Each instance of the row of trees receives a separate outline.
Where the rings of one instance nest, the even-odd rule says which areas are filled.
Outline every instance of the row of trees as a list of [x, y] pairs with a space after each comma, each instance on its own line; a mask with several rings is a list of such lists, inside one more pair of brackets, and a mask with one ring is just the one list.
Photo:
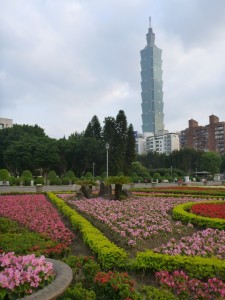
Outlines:
[[194, 149], [188, 148], [174, 151], [169, 155], [154, 152], [150, 152], [145, 155], [138, 155], [137, 160], [145, 167], [150, 171], [150, 174], [155, 172], [158, 169], [168, 169], [167, 171], [170, 173], [177, 169], [182, 170], [185, 175], [192, 175], [198, 171], [206, 171], [212, 174], [223, 173], [225, 169], [225, 155], [221, 156], [214, 152], [201, 152]]
[[96, 115], [94, 116], [87, 126], [86, 130], [80, 134], [76, 132], [70, 135], [68, 139], [64, 138], [58, 140], [50, 138], [44, 133], [44, 130], [37, 125], [33, 126], [25, 125], [15, 125], [11, 128], [6, 128], [0, 131], [0, 168], [4, 168], [10, 171], [10, 173], [19, 177], [24, 170], [30, 170], [34, 176], [43, 175], [47, 174], [50, 170], [54, 170], [60, 177], [64, 175], [70, 170], [74, 172], [77, 178], [89, 172], [92, 172], [94, 166], [94, 173], [100, 175], [106, 171], [106, 143], [110, 144], [108, 152], [109, 158], [109, 175], [117, 175], [120, 171], [127, 175], [130, 171], [131, 162], [135, 160], [135, 142], [132, 123], [128, 125], [126, 115], [121, 109], [115, 117], [105, 117], [103, 129]]
[[223, 172], [225, 168], [225, 157], [212, 152], [200, 152], [193, 149], [183, 149], [179, 151], [175, 151], [169, 155], [150, 152], [145, 155], [136, 155], [135, 150], [135, 141], [132, 123], [128, 124], [124, 111], [120, 110], [116, 117], [106, 117], [102, 128], [97, 116], [94, 116], [88, 124], [84, 132], [71, 134], [68, 138], [56, 139], [52, 139], [45, 134], [44, 130], [37, 125], [33, 126], [25, 125], [15, 125], [11, 128], [6, 128], [0, 131], [0, 169], [7, 169], [10, 173], [16, 177], [21, 175], [24, 170], [29, 170], [33, 176], [43, 176], [46, 178], [49, 171], [55, 171], [60, 178], [65, 177], [69, 170], [73, 172], [78, 179], [88, 173], [103, 177], [106, 175], [106, 144], [109, 144], [108, 155], [109, 176], [123, 175], [127, 175], [131, 177], [136, 181], [149, 180], [154, 179], [154, 174], [157, 173], [166, 178], [177, 176], [190, 175], [197, 171], [207, 171], [213, 174]]

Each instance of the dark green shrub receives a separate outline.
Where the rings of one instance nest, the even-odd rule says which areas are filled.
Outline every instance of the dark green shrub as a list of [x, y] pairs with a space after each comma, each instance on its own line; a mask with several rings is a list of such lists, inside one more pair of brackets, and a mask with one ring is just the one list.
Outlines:
[[93, 176], [91, 172], [87, 172], [85, 175], [85, 178], [88, 179], [92, 179]]
[[10, 185], [13, 186], [19, 186], [20, 184], [21, 179], [13, 176], [11, 176], [9, 180]]
[[63, 295], [58, 298], [60, 300], [95, 300], [96, 298], [95, 292], [87, 289], [83, 288], [81, 283], [79, 283], [74, 286], [70, 287], [65, 291]]
[[23, 171], [23, 172], [20, 179], [23, 183], [23, 185], [28, 186], [31, 184], [31, 180], [33, 180], [33, 178], [32, 173], [28, 170], [27, 170]]
[[65, 185], [69, 185], [71, 183], [71, 179], [68, 177], [63, 177], [62, 180], [62, 184]]
[[34, 178], [34, 185], [40, 184], [44, 185], [44, 178], [42, 176], [38, 176], [35, 180]]
[[70, 266], [73, 272], [73, 283], [77, 283], [82, 282], [84, 287], [86, 288], [90, 288], [93, 286], [94, 282], [95, 275], [100, 271], [100, 265], [96, 262], [95, 262], [93, 257], [87, 256], [76, 256], [70, 255], [70, 256], [64, 259], [64, 262]]
[[177, 300], [178, 298], [169, 291], [161, 289], [158, 289], [152, 286], [143, 286], [140, 290], [141, 294], [143, 297], [143, 299], [150, 300]]
[[5, 181], [3, 180], [8, 181], [9, 181], [10, 177], [10, 175], [7, 169], [1, 169], [0, 172], [0, 181]]
[[55, 185], [61, 185], [62, 183], [62, 179], [57, 177], [54, 182]]
[[50, 182], [50, 185], [54, 185], [56, 180], [57, 180], [57, 175], [55, 171], [51, 170], [51, 172], [50, 170], [47, 176], [47, 180], [51, 181]]
[[161, 175], [158, 173], [154, 173], [153, 176], [153, 180], [156, 181], [158, 180], [159, 183], [161, 180]]

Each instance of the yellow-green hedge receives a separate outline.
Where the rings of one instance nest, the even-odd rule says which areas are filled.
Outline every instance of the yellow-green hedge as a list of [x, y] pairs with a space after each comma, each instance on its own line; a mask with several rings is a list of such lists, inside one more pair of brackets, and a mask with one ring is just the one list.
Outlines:
[[186, 273], [191, 277], [200, 279], [216, 277], [225, 280], [225, 261], [214, 258], [192, 257], [188, 256], [176, 255], [175, 256], [156, 253], [150, 250], [149, 251], [143, 252], [137, 254], [136, 258], [130, 261], [130, 269], [135, 270], [140, 270], [153, 271], [153, 272], [162, 270], [166, 270], [171, 271], [180, 269], [185, 270]]
[[75, 229], [79, 229], [82, 234], [84, 242], [88, 245], [91, 250], [97, 255], [99, 262], [103, 268], [107, 269], [111, 269], [115, 266], [123, 266], [126, 262], [127, 258], [127, 254], [125, 250], [116, 246], [115, 244], [111, 242], [96, 228], [88, 221], [79, 214], [73, 209], [68, 206], [64, 201], [52, 193], [47, 193], [49, 198], [58, 208], [70, 221], [73, 228]]

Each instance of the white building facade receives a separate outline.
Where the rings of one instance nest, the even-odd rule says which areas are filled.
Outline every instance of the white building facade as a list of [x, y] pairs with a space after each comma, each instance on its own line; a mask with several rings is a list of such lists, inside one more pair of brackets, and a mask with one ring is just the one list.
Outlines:
[[164, 153], [168, 155], [172, 153], [175, 150], [180, 150], [180, 148], [179, 135], [174, 133], [165, 133], [167, 134], [151, 136], [146, 138], [146, 152], [151, 152]]
[[180, 143], [179, 134], [175, 133], [166, 133], [159, 135], [155, 135], [152, 133], [144, 133], [142, 134], [136, 134], [135, 138], [136, 142], [136, 152], [139, 154], [145, 154], [149, 152], [151, 152], [164, 153], [168, 155], [174, 151], [175, 150], [180, 150]]
[[11, 119], [4, 118], [0, 118], [0, 129], [9, 128], [13, 126], [12, 122], [14, 121]]

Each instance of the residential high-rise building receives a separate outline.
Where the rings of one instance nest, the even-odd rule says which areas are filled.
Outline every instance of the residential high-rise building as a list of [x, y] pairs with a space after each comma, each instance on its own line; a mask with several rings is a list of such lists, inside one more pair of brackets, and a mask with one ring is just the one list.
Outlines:
[[149, 27], [147, 35], [146, 33], [147, 44], [144, 49], [140, 51], [141, 59], [141, 83], [142, 111], [142, 132], [151, 132], [155, 134], [159, 132], [163, 132], [164, 128], [163, 97], [162, 65], [162, 61], [161, 56], [163, 51], [155, 45], [155, 35], [151, 27], [151, 18], [149, 18]]
[[182, 149], [187, 147], [192, 148], [196, 150], [203, 151], [211, 151], [216, 152], [222, 155], [225, 155], [225, 122], [220, 122], [218, 117], [214, 115], [209, 115], [209, 124], [205, 126], [199, 126], [198, 122], [193, 119], [189, 120], [189, 127], [182, 131], [181, 130], [180, 143]]

